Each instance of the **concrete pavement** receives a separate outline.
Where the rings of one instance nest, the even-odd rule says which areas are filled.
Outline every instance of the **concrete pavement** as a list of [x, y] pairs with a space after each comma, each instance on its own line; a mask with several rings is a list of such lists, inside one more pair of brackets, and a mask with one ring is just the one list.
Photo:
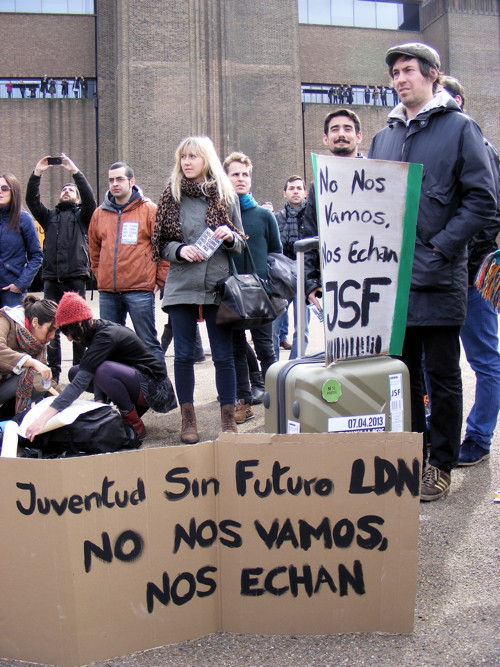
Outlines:
[[[500, 505], [493, 502], [494, 493], [500, 486], [498, 471], [500, 436], [496, 431], [490, 460], [473, 467], [453, 470], [451, 492], [444, 500], [421, 504], [420, 521], [421, 526], [418, 589], [415, 613], [415, 626], [413, 635], [388, 635], [372, 634], [313, 636], [248, 636], [223, 633], [97, 663], [101, 667], [162, 666], [166, 667], [203, 666], [251, 667], [372, 666], [425, 667], [500, 665], [498, 634], [499, 599], [498, 594], [498, 517]], [[195, 367], [197, 384], [195, 402], [203, 440], [217, 437], [220, 421], [211, 357]], [[164, 416], [147, 412], [144, 419], [149, 432], [143, 447], [177, 445], [181, 414], [177, 410]], [[474, 375], [463, 360], [464, 416], [468, 413], [474, 399]], [[255, 406], [256, 418], [239, 427], [240, 432], [261, 432], [264, 424], [264, 406]], [[321, 349], [322, 333], [320, 324], [313, 321], [309, 353]], [[158, 308], [157, 325], [160, 336], [166, 317]], [[66, 343], [63, 348], [65, 367], [69, 366], [71, 349]], [[168, 372], [173, 376], [173, 350], [169, 349], [167, 359]], [[0, 659], [0, 667], [29, 664]], [[202, 324], [202, 337], [207, 344], [206, 332]], [[91, 306], [96, 309], [96, 293]]]

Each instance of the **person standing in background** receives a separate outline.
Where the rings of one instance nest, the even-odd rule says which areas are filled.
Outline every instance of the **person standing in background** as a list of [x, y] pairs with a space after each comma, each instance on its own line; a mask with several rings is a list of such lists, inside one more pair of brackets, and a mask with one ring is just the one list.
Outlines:
[[[280, 234], [284, 255], [295, 261], [296, 257], [294, 246], [295, 242], [301, 238], [303, 233], [302, 227], [306, 204], [306, 192], [304, 180], [299, 175], [291, 175], [285, 183], [284, 192], [285, 204], [284, 208], [275, 214]], [[288, 301], [287, 310], [273, 322], [273, 341], [276, 359], [279, 359], [279, 348], [291, 349], [289, 359], [296, 359], [298, 350], [297, 328], [297, 309], [303, 306], [303, 297], [297, 295]], [[294, 315], [294, 330], [292, 346], [287, 340], [286, 335], [288, 331], [288, 308], [293, 301]], [[306, 308], [305, 323], [305, 341], [306, 347], [308, 340], [308, 330], [310, 315], [310, 310]]]
[[[465, 321], [460, 330], [460, 336], [467, 360], [476, 375], [475, 401], [467, 417], [465, 435], [460, 447], [458, 466], [472, 466], [490, 458], [491, 443], [497, 422], [500, 408], [500, 355], [498, 347], [498, 316], [491, 302], [483, 298], [474, 285], [474, 279], [485, 257], [498, 248], [496, 238], [500, 232], [500, 167], [498, 151], [484, 138], [497, 186], [497, 208], [496, 215], [489, 224], [468, 242], [468, 276], [467, 309]], [[458, 80], [449, 76], [442, 76], [441, 87], [453, 97], [463, 111], [465, 103], [465, 90]]]
[[133, 169], [125, 162], [116, 162], [109, 167], [109, 189], [106, 193], [102, 204], [94, 211], [89, 228], [89, 244], [91, 267], [98, 284], [100, 318], [124, 325], [128, 313], [136, 333], [164, 365], [164, 354], [158, 340], [155, 323], [155, 293], [164, 287], [168, 266], [168, 262], [152, 260], [152, 240], [156, 214], [156, 206], [137, 185]]
[[[174, 369], [176, 390], [182, 418], [180, 438], [184, 444], [198, 443], [199, 437], [194, 404], [195, 377], [194, 372], [196, 331], [201, 305], [209, 336], [212, 358], [216, 372], [215, 380], [221, 408], [221, 432], [236, 432], [235, 411], [236, 381], [232, 345], [232, 328], [216, 324], [218, 306], [213, 297], [216, 283], [229, 275], [229, 253], [236, 255], [242, 251], [245, 244], [239, 209], [234, 191], [223, 169], [212, 142], [207, 136], [185, 138], [179, 145], [175, 154], [175, 165], [166, 188], [159, 201], [153, 240], [153, 257], [157, 262], [161, 258], [171, 262], [165, 287], [162, 308], [168, 312], [172, 325], [174, 344]], [[195, 243], [208, 229], [213, 233], [213, 239], [219, 243], [212, 254], [207, 257]]]
[[0, 307], [21, 305], [24, 295], [29, 288], [42, 263], [43, 256], [37, 231], [33, 219], [30, 214], [22, 209], [21, 187], [17, 178], [11, 174], [1, 174], [0, 179]]
[[[257, 204], [251, 193], [252, 177], [252, 163], [249, 157], [239, 152], [233, 152], [224, 159], [223, 166], [239, 198], [243, 228], [248, 237], [247, 244], [255, 264], [257, 273], [262, 280], [268, 281], [267, 257], [270, 252], [282, 253], [282, 247], [277, 222], [271, 211]], [[237, 404], [235, 412], [236, 423], [242, 423], [254, 417], [251, 386], [246, 350], [247, 342], [245, 330], [233, 330], [233, 350], [237, 382]], [[269, 366], [276, 361], [273, 343], [272, 322], [250, 329], [256, 354], [261, 366], [261, 373], [264, 381]], [[245, 273], [250, 269], [244, 265], [244, 257], [236, 257], [235, 264], [238, 272]]]
[[[69, 291], [76, 292], [85, 299], [86, 283], [90, 276], [90, 264], [88, 242], [88, 229], [96, 204], [93, 191], [85, 177], [72, 160], [62, 153], [60, 166], [72, 175], [74, 182], [64, 184], [57, 205], [49, 210], [40, 200], [40, 184], [42, 175], [55, 167], [48, 164], [49, 156], [43, 157], [37, 164], [29, 179], [26, 194], [26, 203], [32, 214], [42, 227], [45, 233], [42, 272], [44, 295], [46, 299], [59, 303], [64, 293]], [[51, 369], [54, 382], [58, 383], [61, 371], [61, 355], [60, 336], [58, 331], [48, 347], [48, 364]], [[73, 365], [79, 364], [85, 350], [78, 342], [73, 342]]]

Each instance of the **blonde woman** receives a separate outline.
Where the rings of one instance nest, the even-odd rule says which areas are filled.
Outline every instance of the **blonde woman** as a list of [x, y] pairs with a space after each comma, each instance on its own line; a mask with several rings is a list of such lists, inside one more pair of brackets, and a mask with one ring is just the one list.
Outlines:
[[[236, 381], [232, 349], [232, 333], [230, 328], [218, 326], [215, 322], [217, 307], [212, 300], [216, 282], [230, 274], [227, 252], [241, 253], [245, 244], [237, 197], [217, 155], [212, 142], [208, 137], [188, 137], [181, 142], [175, 153], [175, 165], [166, 188], [159, 202], [153, 239], [153, 260], [162, 258], [170, 262], [162, 305], [163, 310], [168, 312], [172, 326], [175, 352], [174, 359], [174, 372], [177, 395], [182, 414], [181, 441], [188, 444], [196, 443], [199, 439], [193, 402], [195, 380], [194, 371], [196, 331], [200, 307], [206, 322], [216, 374], [216, 385], [221, 407], [221, 431], [237, 431], [234, 419], [234, 410], [236, 394]], [[208, 260], [195, 243], [208, 228], [221, 243]]]

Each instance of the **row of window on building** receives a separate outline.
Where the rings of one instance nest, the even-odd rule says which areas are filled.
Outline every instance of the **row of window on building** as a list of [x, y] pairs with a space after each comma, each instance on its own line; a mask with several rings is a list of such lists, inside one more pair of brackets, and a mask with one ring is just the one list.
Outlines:
[[0, 0], [0, 12], [37, 13], [66, 14], [95, 14], [95, 4], [94, 0]]
[[[414, 2], [397, 2], [389, 0], [298, 0], [298, 11], [300, 23], [400, 30], [419, 30], [419, 5]], [[68, 14], [95, 14], [95, 0], [0, 0], [0, 12]]]
[[[299, 23], [306, 23], [384, 29], [403, 30], [419, 30], [419, 4], [414, 2], [397, 2], [390, 0], [298, 0]], [[0, 0], [0, 12], [39, 13], [66, 14], [95, 14], [95, 0]]]
[[0, 79], [0, 98], [34, 99], [39, 98], [49, 99], [58, 98], [92, 98], [96, 96], [96, 79], [91, 79], [80, 76], [81, 77], [58, 78], [46, 77], [34, 79], [35, 78], [23, 79]]
[[360, 85], [340, 84], [319, 84], [303, 83], [301, 86], [302, 103], [321, 103], [345, 105], [368, 105], [393, 107], [399, 102], [399, 98], [395, 89], [391, 87], [382, 85]]
[[365, 0], [298, 0], [299, 22], [304, 23], [369, 28], [418, 31], [420, 27], [419, 12], [419, 4], [412, 2], [396, 2], [388, 0], [377, 1]]

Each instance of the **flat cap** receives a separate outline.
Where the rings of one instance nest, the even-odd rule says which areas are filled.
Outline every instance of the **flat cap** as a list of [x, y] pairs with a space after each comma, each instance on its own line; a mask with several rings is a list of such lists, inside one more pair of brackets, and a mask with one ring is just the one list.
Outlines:
[[420, 43], [408, 43], [392, 47], [387, 51], [385, 60], [388, 66], [392, 67], [395, 61], [401, 56], [408, 56], [422, 59], [433, 67], [438, 70], [440, 69], [440, 57], [436, 50], [426, 44]]

